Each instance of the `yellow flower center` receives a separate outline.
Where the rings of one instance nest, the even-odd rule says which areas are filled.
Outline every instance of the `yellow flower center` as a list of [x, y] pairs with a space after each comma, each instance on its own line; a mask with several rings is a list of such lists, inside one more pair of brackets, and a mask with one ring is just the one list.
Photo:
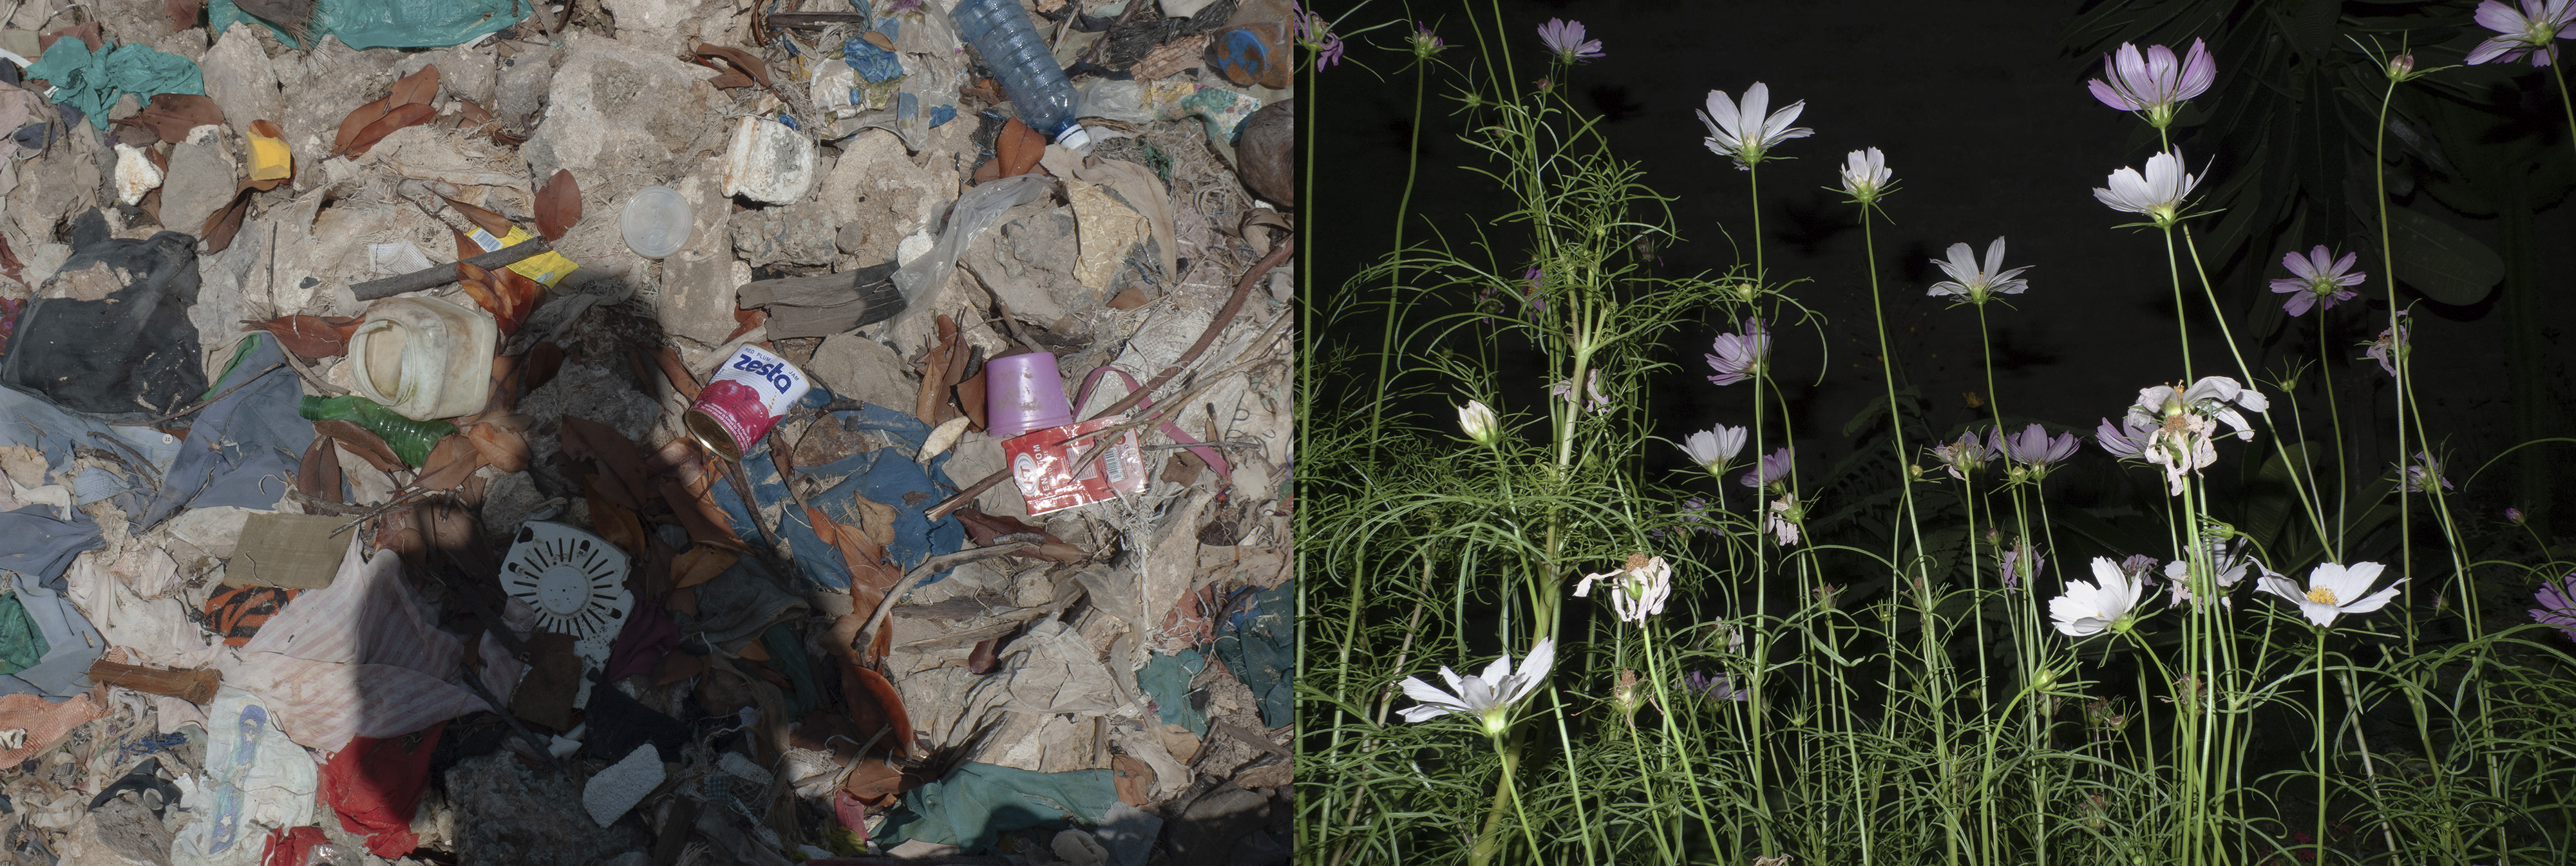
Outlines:
[[2312, 588], [2306, 596], [2309, 601], [2331, 605], [2339, 604], [2339, 599], [2330, 588]]

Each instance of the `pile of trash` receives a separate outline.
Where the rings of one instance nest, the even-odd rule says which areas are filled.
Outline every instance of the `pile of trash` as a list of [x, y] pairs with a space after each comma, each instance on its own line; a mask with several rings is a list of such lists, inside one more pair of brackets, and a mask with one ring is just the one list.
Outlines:
[[1291, 487], [1292, 32], [1288, 0], [369, 0], [6, 1], [0, 12], [0, 495], [0, 862], [27, 864], [758, 863], [1268, 864], [1287, 861], [1294, 584], [1287, 549]]

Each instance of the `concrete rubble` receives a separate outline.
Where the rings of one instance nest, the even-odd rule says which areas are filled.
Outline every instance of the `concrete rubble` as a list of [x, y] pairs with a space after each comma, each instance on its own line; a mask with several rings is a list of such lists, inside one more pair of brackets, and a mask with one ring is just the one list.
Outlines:
[[[1288, 861], [1294, 776], [1292, 571], [1294, 130], [1292, 6], [1282, 0], [1033, 0], [1019, 5], [1083, 100], [1071, 149], [1029, 121], [950, 17], [961, 1], [573, 0], [539, 8], [480, 0], [89, 3], [24, 0], [1, 11], [0, 114], [0, 241], [0, 746], [0, 862], [107, 866], [507, 863], [655, 866], [717, 863], [1274, 864]], [[715, 420], [751, 388], [801, 377], [812, 387], [745, 440]], [[126, 44], [151, 48], [113, 90], [86, 95], [61, 58]], [[1209, 49], [1240, 30], [1270, 41], [1250, 54]], [[410, 418], [413, 407], [477, 404], [474, 413]]]

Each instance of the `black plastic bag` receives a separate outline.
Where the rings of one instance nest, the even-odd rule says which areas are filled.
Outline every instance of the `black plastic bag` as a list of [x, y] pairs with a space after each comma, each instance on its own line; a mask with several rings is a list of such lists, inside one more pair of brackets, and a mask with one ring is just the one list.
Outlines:
[[74, 252], [54, 277], [87, 270], [101, 263], [124, 272], [125, 285], [98, 301], [46, 297], [29, 303], [0, 358], [0, 384], [38, 396], [66, 410], [110, 423], [137, 424], [157, 421], [204, 396], [207, 388], [197, 331], [188, 318], [188, 309], [196, 302], [200, 281], [192, 236], [166, 230], [144, 240], [108, 238], [103, 217], [94, 210], [80, 218], [74, 229]]

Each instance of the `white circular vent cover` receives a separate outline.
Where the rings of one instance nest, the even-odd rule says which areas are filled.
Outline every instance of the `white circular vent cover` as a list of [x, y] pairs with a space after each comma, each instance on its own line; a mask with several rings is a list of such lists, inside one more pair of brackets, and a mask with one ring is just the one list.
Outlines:
[[539, 628], [576, 637], [576, 651], [593, 667], [603, 666], [635, 600], [625, 586], [629, 565], [628, 555], [596, 535], [559, 523], [532, 520], [522, 526], [499, 574], [504, 591], [528, 604], [537, 614]]

